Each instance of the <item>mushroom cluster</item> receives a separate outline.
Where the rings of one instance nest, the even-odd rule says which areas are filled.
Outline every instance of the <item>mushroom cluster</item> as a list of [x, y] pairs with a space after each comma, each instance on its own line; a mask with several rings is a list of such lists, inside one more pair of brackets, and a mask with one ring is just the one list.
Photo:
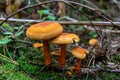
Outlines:
[[55, 22], [40, 22], [42, 23], [38, 23], [31, 26], [26, 30], [26, 36], [30, 38], [30, 39], [37, 40], [43, 40], [43, 45], [45, 60], [45, 64], [47, 65], [51, 64], [52, 60], [51, 59], [49, 47], [49, 41], [50, 39], [55, 37], [59, 35], [63, 32], [63, 28], [59, 23]]
[[60, 66], [60, 67], [64, 68], [65, 67], [66, 59], [66, 48], [67, 44], [70, 44], [74, 42], [75, 40], [75, 42], [79, 42], [80, 41], [79, 37], [75, 34], [69, 33], [63, 33], [61, 34], [55, 38], [51, 40], [51, 43], [55, 44], [59, 44], [61, 48], [61, 55], [59, 57], [58, 62]]
[[[70, 33], [63, 33], [63, 28], [59, 23], [55, 22], [41, 22], [36, 24], [35, 24], [29, 27], [26, 31], [26, 36], [31, 39], [35, 40], [39, 41], [37, 40], [42, 40], [42, 43], [35, 43], [33, 46], [38, 49], [42, 47], [43, 47], [44, 51], [45, 61], [45, 65], [50, 65], [52, 61], [50, 52], [49, 47], [49, 43], [54, 44], [60, 45], [60, 48], [62, 49], [52, 52], [52, 55], [57, 55], [58, 57], [58, 63], [61, 68], [64, 68], [66, 63], [66, 50], [67, 44], [71, 44], [75, 42], [76, 43], [80, 41], [80, 39], [76, 34]], [[81, 59], [84, 59], [82, 58], [81, 57], [81, 56], [85, 57], [86, 55], [86, 53], [88, 53], [86, 50], [82, 51], [78, 48], [76, 47], [72, 49], [72, 54], [75, 56], [78, 58], [78, 67], [77, 65], [76, 70], [79, 70], [80, 65], [81, 61]], [[76, 56], [77, 54], [79, 57]]]

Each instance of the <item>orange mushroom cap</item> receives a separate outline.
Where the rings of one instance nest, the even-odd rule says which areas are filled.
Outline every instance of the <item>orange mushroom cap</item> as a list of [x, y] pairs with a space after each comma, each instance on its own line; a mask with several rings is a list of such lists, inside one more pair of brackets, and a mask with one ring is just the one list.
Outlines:
[[93, 45], [98, 44], [99, 40], [98, 42], [98, 39], [90, 39], [89, 41], [89, 45]]
[[36, 24], [35, 24], [29, 27], [26, 32], [26, 36], [32, 39], [37, 40], [42, 40], [40, 39], [45, 40], [56, 37], [57, 36], [63, 32], [63, 28], [59, 23], [55, 22], [41, 22]]
[[88, 55], [89, 51], [83, 48], [78, 47], [74, 47], [73, 49], [72, 47], [71, 53], [76, 57], [79, 59], [84, 59], [86, 56], [87, 53]]
[[34, 43], [33, 46], [35, 48], [43, 47], [43, 43]]
[[63, 33], [61, 34], [55, 38], [54, 37], [51, 41], [51, 43], [58, 44], [69, 44], [73, 43], [73, 39], [75, 42], [79, 42], [80, 40], [80, 39], [76, 34], [68, 33]]

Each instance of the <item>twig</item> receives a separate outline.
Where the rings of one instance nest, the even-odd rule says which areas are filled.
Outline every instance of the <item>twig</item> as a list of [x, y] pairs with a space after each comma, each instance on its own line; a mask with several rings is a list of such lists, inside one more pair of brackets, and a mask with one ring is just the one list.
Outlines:
[[[43, 7], [47, 9], [50, 9], [45, 5], [40, 5]], [[42, 3], [42, 2], [38, 0], [34, 0], [38, 3]]]
[[[91, 25], [91, 22], [92, 22], [93, 25], [96, 26], [100, 26], [98, 27], [103, 26], [107, 26], [105, 27], [110, 26], [114, 26], [110, 23], [112, 22], [108, 22], [103, 21], [105, 22], [101, 21], [94, 21], [89, 22], [91, 21], [74, 21], [75, 22], [71, 21], [54, 21], [64, 25], [86, 25], [90, 26]], [[9, 18], [8, 21], [13, 22], [26, 22], [35, 23], [42, 22], [42, 20], [38, 20], [24, 19], [17, 19]], [[120, 25], [120, 22], [113, 22], [115, 25]], [[3, 21], [7, 18], [0, 18], [0, 21]]]
[[[44, 4], [40, 6], [42, 6], [42, 7], [50, 11], [51, 12], [50, 15], [54, 15], [55, 13], [55, 12], [45, 5]], [[37, 0], [35, 1], [38, 3], [43, 3], [41, 1]]]
[[116, 72], [120, 73], [120, 70], [108, 70], [111, 72]]
[[[95, 27], [98, 27], [99, 26], [100, 27], [100, 26], [104, 26], [107, 27], [107, 26], [114, 26], [110, 22], [102, 22], [102, 21], [92, 21], [90, 22], [90, 21], [77, 21], [76, 19], [75, 21], [70, 19], [69, 20], [71, 20], [71, 21], [55, 21], [57, 22], [64, 25], [83, 25], [84, 28], [85, 28], [92, 31], [95, 31], [95, 29], [91, 27], [91, 22]], [[9, 22], [30, 22], [31, 23], [43, 22], [41, 20], [31, 20], [31, 19], [13, 19], [13, 18], [10, 18], [8, 19]], [[109, 29], [102, 29], [102, 32], [105, 32], [105, 33], [115, 33], [115, 34], [119, 34], [120, 32], [119, 30], [109, 30]], [[120, 25], [120, 22], [113, 22], [115, 25]], [[5, 20], [5, 18], [0, 18], [0, 21], [2, 21]], [[98, 28], [96, 28], [98, 31], [101, 30], [101, 29]], [[67, 18], [68, 19], [68, 18]], [[73, 21], [74, 21], [74, 22]], [[4, 28], [3, 28], [4, 29]]]
[[84, 7], [93, 11], [97, 14], [101, 16], [103, 18], [108, 21], [113, 25], [115, 26], [113, 27], [115, 27], [119, 26], [120, 28], [120, 25], [115, 25], [112, 20], [111, 20], [106, 17], [108, 15], [105, 15], [105, 14], [101, 12], [97, 9], [92, 8], [83, 4], [78, 3], [76, 2], [70, 1], [66, 1], [66, 4], [69, 3], [78, 5]]
[[32, 42], [25, 41], [21, 40], [13, 39], [15, 41], [20, 43], [24, 43], [30, 45], [32, 45]]
[[93, 49], [94, 49], [96, 44], [92, 46], [89, 51], [89, 54], [91, 54], [91, 57], [88, 63], [87, 62], [88, 65], [86, 66], [90, 66], [90, 65], [93, 59], [94, 60], [95, 59], [95, 55], [93, 54], [92, 53]]
[[6, 28], [5, 30], [1, 25], [0, 27], [0, 31], [3, 32], [7, 32]]
[[[102, 30], [98, 28], [95, 28], [99, 31], [100, 30], [105, 33], [111, 33], [120, 34], [120, 30], [115, 30], [103, 29]], [[96, 30], [90, 26], [84, 25], [84, 29], [85, 28], [89, 30], [94, 31]]]
[[120, 10], [120, 2], [116, 0], [112, 0], [116, 5], [117, 3], [117, 5]]

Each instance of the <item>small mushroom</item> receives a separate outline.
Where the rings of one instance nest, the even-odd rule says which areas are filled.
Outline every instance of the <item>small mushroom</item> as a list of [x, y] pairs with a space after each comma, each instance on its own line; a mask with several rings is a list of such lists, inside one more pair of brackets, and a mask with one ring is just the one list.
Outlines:
[[71, 52], [73, 56], [75, 56], [77, 59], [77, 66], [76, 66], [71, 69], [73, 73], [74, 69], [76, 72], [80, 72], [81, 67], [82, 63], [81, 65], [83, 59], [87, 56], [85, 55], [89, 53], [89, 51], [83, 48], [77, 46], [77, 47], [72, 48]]
[[[66, 59], [66, 45], [69, 44], [73, 43], [75, 40], [75, 42], [79, 42], [80, 41], [79, 37], [75, 34], [69, 33], [63, 33], [50, 41], [52, 42], [50, 43], [59, 44], [61, 48], [61, 54], [58, 60], [58, 62], [61, 68], [64, 68], [65, 67]], [[73, 40], [74, 40], [74, 41], [73, 42]]]
[[89, 45], [94, 46], [95, 46], [96, 49], [100, 48], [99, 47], [98, 43], [99, 43], [98, 39], [95, 39], [93, 38], [89, 40]]
[[[61, 54], [61, 50], [59, 49], [57, 50], [55, 50], [51, 52], [51, 55], [54, 57], [59, 58]], [[53, 58], [53, 60], [54, 60], [54, 59]], [[55, 61], [56, 63], [56, 60]]]
[[43, 46], [45, 58], [45, 64], [48, 65], [52, 62], [49, 49], [49, 41], [50, 39], [55, 37], [59, 35], [63, 32], [63, 28], [59, 23], [55, 22], [41, 22], [36, 24], [35, 24], [29, 27], [26, 31], [26, 36], [30, 38], [30, 39], [39, 40], [43, 40]]
[[33, 47], [38, 49], [39, 51], [42, 46], [43, 48], [43, 43], [35, 43], [34, 42]]

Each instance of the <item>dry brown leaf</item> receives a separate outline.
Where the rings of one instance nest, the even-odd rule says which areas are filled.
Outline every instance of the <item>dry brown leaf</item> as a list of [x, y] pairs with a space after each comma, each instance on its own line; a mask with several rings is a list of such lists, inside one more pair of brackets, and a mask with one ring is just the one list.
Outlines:
[[[24, 0], [14, 0], [14, 2], [13, 4], [11, 0], [6, 0], [6, 15], [9, 15], [14, 12], [18, 10], [19, 8], [20, 10], [21, 5]], [[17, 14], [13, 17], [18, 18], [21, 16], [18, 14]]]
[[11, 10], [12, 6], [11, 0], [6, 0], [6, 14], [8, 15], [12, 13], [12, 8]]
[[66, 12], [66, 6], [64, 2], [58, 2], [59, 9], [58, 10], [57, 16], [61, 16], [59, 17], [65, 16]]

